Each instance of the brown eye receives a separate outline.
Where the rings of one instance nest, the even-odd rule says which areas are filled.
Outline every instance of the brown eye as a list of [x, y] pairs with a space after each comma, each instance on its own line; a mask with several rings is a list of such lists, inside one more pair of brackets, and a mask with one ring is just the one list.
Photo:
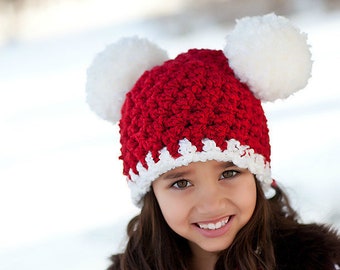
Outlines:
[[220, 179], [232, 178], [232, 177], [236, 176], [239, 172], [235, 170], [226, 170], [228, 171], [224, 171], [221, 176]]
[[190, 182], [186, 180], [178, 180], [180, 181], [176, 181], [172, 186], [178, 189], [183, 189], [188, 187], [191, 186]]

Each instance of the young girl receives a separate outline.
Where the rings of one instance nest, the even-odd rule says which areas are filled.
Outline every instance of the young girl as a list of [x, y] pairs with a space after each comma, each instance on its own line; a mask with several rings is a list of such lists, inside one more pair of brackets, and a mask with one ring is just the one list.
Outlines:
[[229, 36], [224, 50], [192, 49], [169, 61], [166, 53], [154, 44], [144, 39], [126, 38], [108, 47], [96, 57], [88, 71], [87, 92], [89, 105], [101, 117], [114, 123], [119, 122], [121, 138], [121, 157], [134, 203], [141, 208], [140, 214], [131, 220], [127, 228], [128, 240], [125, 250], [120, 254], [112, 256], [112, 264], [109, 269], [135, 270], [140, 269], [196, 269], [231, 269], [235, 270], [264, 269], [336, 269], [340, 263], [340, 238], [336, 231], [324, 225], [300, 223], [285, 194], [271, 176], [270, 159], [270, 148], [267, 121], [260, 102], [282, 99], [305, 87], [311, 73], [311, 55], [304, 35], [285, 18], [271, 14], [260, 17], [244, 18], [238, 21], [235, 28]]

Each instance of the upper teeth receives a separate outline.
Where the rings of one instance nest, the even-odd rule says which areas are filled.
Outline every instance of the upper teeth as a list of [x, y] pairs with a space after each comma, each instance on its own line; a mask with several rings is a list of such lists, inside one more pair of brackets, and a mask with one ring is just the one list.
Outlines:
[[227, 217], [227, 218], [223, 220], [216, 223], [200, 224], [198, 222], [198, 224], [201, 229], [205, 229], [214, 230], [218, 229], [226, 225], [228, 222], [230, 218], [231, 217]]

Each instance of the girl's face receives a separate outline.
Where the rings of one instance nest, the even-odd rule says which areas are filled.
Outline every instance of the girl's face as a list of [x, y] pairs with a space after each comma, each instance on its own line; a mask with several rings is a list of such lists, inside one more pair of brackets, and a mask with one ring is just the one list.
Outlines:
[[256, 202], [256, 186], [254, 176], [246, 169], [242, 169], [229, 162], [218, 162], [213, 160], [205, 162], [195, 162], [183, 167], [176, 168], [162, 175], [153, 182], [153, 189], [163, 215], [170, 228], [178, 234], [188, 240], [192, 250], [194, 253], [203, 251], [212, 252], [219, 252], [229, 247], [240, 230], [250, 219], [254, 211]]

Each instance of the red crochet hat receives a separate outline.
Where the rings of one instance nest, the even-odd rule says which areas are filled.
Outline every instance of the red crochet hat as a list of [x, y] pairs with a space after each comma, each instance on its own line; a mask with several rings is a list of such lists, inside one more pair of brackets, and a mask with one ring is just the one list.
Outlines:
[[249, 169], [262, 184], [264, 191], [268, 191], [272, 181], [270, 171], [270, 148], [267, 121], [260, 101], [272, 101], [279, 98], [285, 98], [306, 85], [311, 72], [311, 57], [305, 35], [291, 25], [287, 19], [270, 14], [262, 17], [245, 18], [237, 22], [235, 29], [228, 38], [228, 42], [224, 50], [193, 49], [179, 55], [174, 60], [168, 60], [165, 52], [147, 40], [135, 38], [124, 39], [108, 47], [105, 51], [98, 55], [89, 69], [87, 86], [88, 102], [100, 116], [115, 123], [119, 121], [121, 140], [121, 157], [124, 167], [123, 173], [127, 176], [135, 205], [141, 205], [143, 196], [149, 191], [152, 181], [164, 173], [176, 167], [187, 165], [192, 162], [212, 160], [233, 162], [237, 166]]

